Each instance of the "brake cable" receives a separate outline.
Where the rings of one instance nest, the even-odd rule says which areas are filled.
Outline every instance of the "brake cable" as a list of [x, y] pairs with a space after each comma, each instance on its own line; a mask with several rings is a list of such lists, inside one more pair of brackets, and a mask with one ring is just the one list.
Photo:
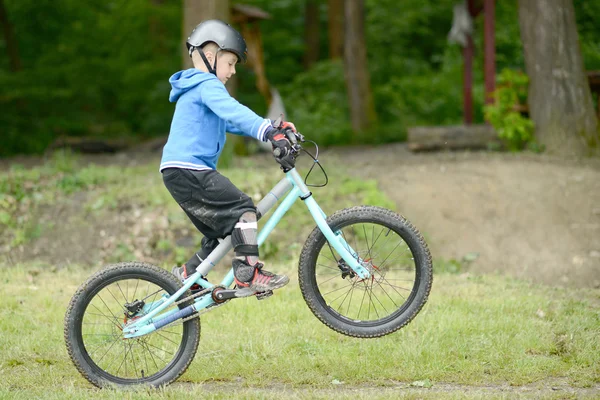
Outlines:
[[[311, 140], [304, 140], [304, 142], [309, 142], [314, 144], [316, 149], [316, 153], [314, 157], [308, 150], [307, 150], [302, 147], [301, 150], [307, 154], [313, 159], [313, 163], [311, 167], [305, 177], [304, 181], [307, 187], [325, 187], [328, 183], [328, 176], [325, 170], [319, 160], [318, 161], [319, 149], [317, 143]], [[307, 183], [309, 175], [311, 174], [315, 166], [316, 163], [323, 173], [325, 177], [325, 183], [317, 185], [318, 184], [309, 184]]]

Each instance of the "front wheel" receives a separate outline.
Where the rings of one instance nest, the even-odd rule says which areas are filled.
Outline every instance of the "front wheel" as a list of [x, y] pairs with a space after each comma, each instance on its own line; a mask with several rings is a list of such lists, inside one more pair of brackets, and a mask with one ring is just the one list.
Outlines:
[[432, 285], [432, 262], [430, 253], [422, 236], [414, 226], [403, 217], [387, 209], [371, 206], [360, 206], [338, 211], [326, 220], [332, 230], [343, 238], [350, 248], [356, 252], [362, 264], [372, 275], [366, 279], [361, 279], [334, 250], [318, 227], [310, 234], [301, 253], [299, 267], [299, 282], [301, 291], [307, 304], [316, 317], [333, 330], [352, 337], [371, 338], [384, 336], [401, 328], [410, 322], [425, 304]]
[[[169, 326], [138, 338], [124, 339], [122, 329], [125, 324], [150, 312], [163, 297], [174, 294], [182, 285], [178, 279], [167, 271], [152, 265], [134, 262], [112, 265], [96, 273], [80, 286], [70, 302], [65, 316], [64, 335], [69, 356], [81, 374], [93, 384], [99, 387], [113, 386], [122, 387], [134, 385], [162, 386], [174, 381], [186, 370], [195, 355], [199, 342], [200, 326], [199, 319], [195, 318], [178, 325]], [[186, 307], [192, 302], [183, 302], [178, 308]]]

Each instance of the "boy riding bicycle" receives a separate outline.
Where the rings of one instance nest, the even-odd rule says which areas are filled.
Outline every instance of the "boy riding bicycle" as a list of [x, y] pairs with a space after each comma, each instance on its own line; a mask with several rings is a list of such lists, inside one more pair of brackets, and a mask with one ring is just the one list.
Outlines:
[[208, 20], [199, 24], [192, 32], [186, 43], [194, 68], [174, 73], [169, 80], [172, 86], [169, 101], [177, 102], [167, 143], [164, 148], [160, 168], [165, 186], [196, 227], [203, 235], [202, 248], [181, 267], [174, 267], [172, 272], [182, 280], [195, 273], [196, 269], [218, 244], [218, 239], [231, 235], [235, 256], [232, 262], [235, 285], [258, 293], [280, 288], [289, 283], [289, 277], [282, 275], [276, 275], [263, 269], [263, 264], [259, 260], [256, 207], [250, 197], [243, 193], [227, 178], [215, 170], [226, 139], [225, 132], [252, 137], [258, 140], [271, 142], [276, 160], [285, 171], [294, 167], [294, 159], [290, 152], [291, 145], [283, 132], [287, 129], [295, 130], [294, 125], [288, 121], [274, 128], [271, 121], [260, 117], [231, 97], [225, 88], [225, 84], [235, 72], [236, 62], [246, 62], [246, 43], [240, 34], [228, 24], [218, 20]]

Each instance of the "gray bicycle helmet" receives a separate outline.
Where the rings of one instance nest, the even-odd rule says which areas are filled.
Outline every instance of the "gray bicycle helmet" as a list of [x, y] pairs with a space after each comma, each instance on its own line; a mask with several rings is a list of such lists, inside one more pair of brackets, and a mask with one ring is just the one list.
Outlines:
[[[209, 42], [213, 42], [217, 44], [220, 49], [234, 53], [238, 58], [238, 62], [242, 63], [246, 61], [247, 55], [247, 51], [246, 42], [238, 31], [228, 24], [220, 20], [206, 20], [197, 25], [188, 38], [186, 43], [190, 56], [195, 48], [200, 48]], [[210, 73], [216, 74], [216, 60], [214, 69], [210, 66], [203, 52], [199, 51]]]

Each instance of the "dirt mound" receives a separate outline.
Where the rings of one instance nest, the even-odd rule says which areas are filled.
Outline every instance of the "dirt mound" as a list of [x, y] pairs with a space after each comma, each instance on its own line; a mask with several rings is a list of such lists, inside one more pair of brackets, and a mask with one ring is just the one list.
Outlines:
[[340, 149], [324, 153], [321, 159], [331, 166], [343, 163], [350, 173], [363, 178], [376, 179], [385, 193], [396, 202], [397, 210], [408, 218], [425, 234], [435, 258], [460, 260], [467, 254], [478, 253], [477, 259], [469, 266], [470, 270], [485, 272], [500, 272], [546, 284], [585, 287], [600, 287], [600, 162], [596, 160], [563, 160], [536, 154], [473, 153], [469, 152], [415, 154], [408, 152], [404, 145], [390, 145], [385, 147]]
[[[467, 256], [479, 255], [467, 266], [473, 272], [498, 272], [547, 284], [580, 287], [600, 287], [600, 160], [569, 160], [552, 158], [546, 155], [475, 152], [443, 152], [416, 154], [409, 152], [404, 144], [386, 146], [327, 149], [319, 157], [326, 169], [341, 168], [347, 173], [362, 178], [377, 180], [381, 189], [395, 202], [397, 211], [413, 222], [426, 237], [435, 260], [460, 260]], [[70, 210], [79, 208], [85, 193], [79, 193], [69, 201], [48, 212], [47, 218], [63, 222], [74, 230], [62, 232], [60, 243], [45, 243], [43, 238], [28, 250], [34, 258], [45, 258], [50, 261], [70, 259], [66, 251], [86, 255], [77, 258], [77, 262], [92, 261], [102, 255], [91, 250], [99, 247], [113, 253], [116, 247], [110, 243], [106, 244], [120, 227], [130, 227], [139, 219], [135, 210], [117, 210], [100, 221], [75, 220]], [[125, 154], [86, 156], [86, 160], [101, 165], [133, 165], [160, 158], [158, 153], [129, 153]], [[159, 222], [165, 219], [164, 215], [148, 216], [152, 222], [143, 228], [162, 232]], [[44, 160], [37, 158], [18, 160], [25, 165], [36, 165]], [[272, 163], [272, 159], [263, 155], [254, 158], [257, 163]], [[135, 243], [135, 248], [146, 248], [148, 243]], [[0, 167], [8, 167], [10, 161], [4, 160]], [[81, 238], [91, 238], [89, 243]]]

